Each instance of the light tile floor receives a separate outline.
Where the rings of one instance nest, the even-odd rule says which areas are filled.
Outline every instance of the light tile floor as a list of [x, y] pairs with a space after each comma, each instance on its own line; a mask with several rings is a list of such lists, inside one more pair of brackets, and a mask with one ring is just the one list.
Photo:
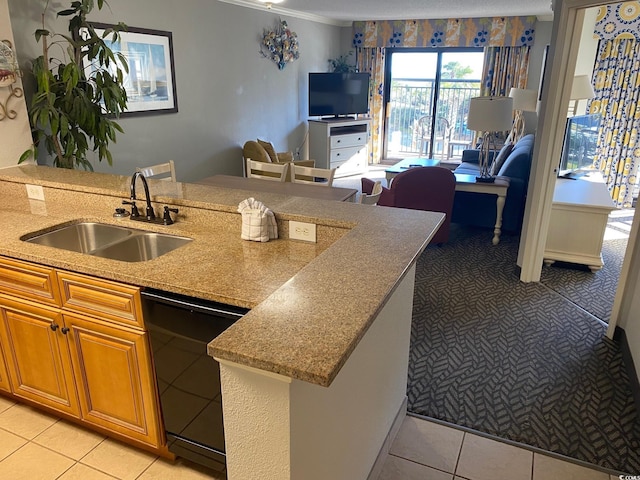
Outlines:
[[[24, 405], [0, 396], [0, 479], [23, 480], [165, 480], [200, 480], [216, 478], [213, 472], [182, 460], [170, 462]], [[613, 480], [618, 477], [499, 442], [454, 428], [407, 415], [386, 459], [378, 480]]]
[[0, 479], [15, 480], [166, 480], [195, 480], [216, 479], [214, 472], [179, 459], [175, 462], [167, 461], [154, 455], [127, 445], [22, 404], [16, 403], [4, 397], [0, 397]]
[[378, 480], [574, 480], [616, 480], [620, 477], [562, 460], [454, 428], [411, 416], [406, 416], [387, 457]]

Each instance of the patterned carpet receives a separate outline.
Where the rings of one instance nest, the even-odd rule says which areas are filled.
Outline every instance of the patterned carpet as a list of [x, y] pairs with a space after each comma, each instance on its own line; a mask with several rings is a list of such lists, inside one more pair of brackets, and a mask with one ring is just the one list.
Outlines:
[[615, 293], [627, 243], [627, 236], [630, 230], [633, 219], [632, 211], [615, 211], [609, 223], [607, 233], [602, 252], [605, 267], [594, 274], [586, 267], [581, 267], [574, 264], [555, 263], [551, 266], [543, 268], [541, 279], [542, 283], [546, 285], [564, 297], [579, 305], [590, 313], [607, 323], [610, 318]]
[[[429, 247], [419, 259], [416, 277], [408, 393], [410, 412], [439, 419], [615, 470], [629, 473], [640, 472], [640, 423], [618, 345], [605, 337], [606, 324], [588, 312], [592, 310], [603, 319], [610, 314], [617, 275], [602, 271], [588, 278], [591, 287], [597, 275], [603, 278], [597, 288], [614, 287], [612, 292], [603, 294], [607, 302], [584, 293], [577, 294], [579, 281], [571, 280], [572, 288], [563, 284], [561, 276], [580, 277], [584, 272], [555, 267], [545, 267], [544, 282], [524, 284], [518, 280], [515, 266], [519, 237], [503, 234], [499, 245], [491, 247], [491, 231], [452, 225], [451, 240], [442, 247]], [[584, 306], [577, 306], [565, 297], [578, 301], [589, 300]], [[597, 312], [593, 306], [603, 303], [609, 304]], [[614, 266], [606, 257], [605, 264]], [[607, 246], [612, 251], [621, 249]]]

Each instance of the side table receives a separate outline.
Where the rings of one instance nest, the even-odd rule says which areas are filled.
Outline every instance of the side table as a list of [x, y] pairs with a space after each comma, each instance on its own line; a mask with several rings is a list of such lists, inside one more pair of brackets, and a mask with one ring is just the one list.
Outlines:
[[496, 195], [496, 222], [494, 228], [494, 235], [492, 241], [492, 245], [497, 245], [500, 240], [503, 210], [510, 181], [508, 177], [495, 176], [495, 181], [492, 183], [477, 182], [475, 175], [461, 174], [455, 174], [456, 180], [456, 191], [470, 192]]
[[387, 183], [387, 187], [389, 187], [393, 178], [400, 173], [404, 172], [408, 169], [415, 167], [424, 167], [439, 166], [440, 161], [436, 159], [423, 158], [419, 157], [415, 157], [411, 158], [408, 158], [401, 161], [386, 169], [385, 172], [385, 176]]

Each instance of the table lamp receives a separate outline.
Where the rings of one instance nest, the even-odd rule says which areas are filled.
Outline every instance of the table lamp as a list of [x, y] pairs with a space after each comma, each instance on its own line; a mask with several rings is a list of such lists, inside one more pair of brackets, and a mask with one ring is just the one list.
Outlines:
[[579, 75], [574, 77], [571, 90], [570, 100], [574, 101], [573, 112], [573, 116], [576, 116], [579, 100], [586, 99], [590, 99], [594, 97], [595, 93], [588, 75]]
[[523, 135], [525, 130], [525, 117], [523, 112], [527, 111], [532, 112], [537, 111], [537, 92], [534, 90], [518, 88], [511, 88], [509, 95], [513, 100], [514, 117], [513, 126], [506, 142], [510, 141], [514, 142], [518, 141]]
[[471, 130], [482, 132], [481, 143], [479, 155], [480, 175], [475, 178], [479, 182], [492, 183], [496, 178], [490, 174], [490, 150], [496, 150], [496, 132], [507, 131], [511, 129], [512, 125], [513, 98], [509, 97], [490, 96], [471, 98], [467, 122], [467, 127]]

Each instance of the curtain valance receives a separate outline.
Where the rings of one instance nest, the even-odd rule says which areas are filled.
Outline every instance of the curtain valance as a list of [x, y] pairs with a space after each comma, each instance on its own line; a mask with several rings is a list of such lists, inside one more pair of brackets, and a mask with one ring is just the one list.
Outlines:
[[531, 16], [525, 17], [501, 17], [457, 19], [409, 20], [393, 21], [359, 21], [353, 23], [353, 47], [477, 47], [500, 46], [530, 46], [534, 44], [536, 16]]
[[640, 40], [640, 1], [632, 1], [611, 5], [601, 6], [598, 11], [594, 33], [603, 40], [622, 39], [626, 38], [631, 39]]

